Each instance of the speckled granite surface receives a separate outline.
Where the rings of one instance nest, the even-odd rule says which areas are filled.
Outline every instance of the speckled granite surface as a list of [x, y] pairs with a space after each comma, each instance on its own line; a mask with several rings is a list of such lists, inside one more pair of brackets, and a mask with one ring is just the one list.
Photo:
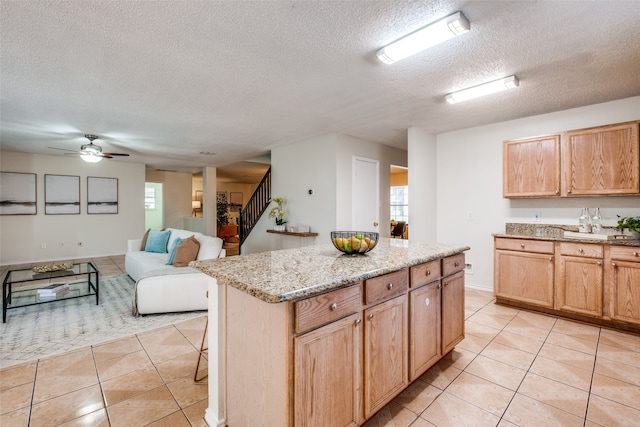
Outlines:
[[[564, 237], [564, 231], [570, 231], [577, 232], [579, 227], [571, 225], [539, 224], [507, 223], [505, 227], [505, 232], [492, 234], [496, 237], [521, 238], [543, 240], [577, 242], [613, 245], [631, 246], [640, 247], [640, 240], [606, 240], [571, 238]], [[616, 227], [602, 227], [606, 230], [613, 232]]]
[[303, 297], [307, 297], [333, 289], [337, 289], [351, 283], [436, 259], [458, 254], [470, 249], [468, 246], [449, 244], [433, 244], [397, 239], [382, 238], [373, 250], [363, 255], [347, 255], [340, 252], [330, 244], [274, 251], [210, 260], [194, 261], [189, 265], [216, 278], [219, 284], [230, 285], [266, 302], [277, 303]]

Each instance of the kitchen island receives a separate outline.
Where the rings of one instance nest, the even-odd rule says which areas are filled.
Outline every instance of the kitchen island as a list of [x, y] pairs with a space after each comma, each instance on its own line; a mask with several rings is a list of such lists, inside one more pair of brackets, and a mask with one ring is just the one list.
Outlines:
[[[383, 238], [372, 251], [364, 255], [344, 255], [329, 244], [190, 263], [190, 265], [217, 279], [217, 299], [210, 298], [209, 348], [217, 348], [217, 358], [210, 352], [210, 408], [213, 398], [220, 408], [217, 423], [222, 416], [230, 427], [250, 426], [345, 425], [361, 425], [426, 370], [451, 351], [464, 336], [464, 252], [470, 247], [461, 245], [435, 244]], [[212, 336], [211, 312], [217, 317]]]

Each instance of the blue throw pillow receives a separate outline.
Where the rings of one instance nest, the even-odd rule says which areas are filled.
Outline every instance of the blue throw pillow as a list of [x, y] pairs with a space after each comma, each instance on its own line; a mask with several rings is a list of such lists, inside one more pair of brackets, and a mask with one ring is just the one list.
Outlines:
[[173, 265], [175, 256], [179, 245], [184, 242], [185, 239], [177, 238], [176, 238], [172, 245], [172, 246], [169, 251], [169, 255], [167, 260], [166, 265]]
[[171, 230], [162, 231], [156, 230], [151, 230], [149, 233], [146, 244], [145, 249], [146, 252], [165, 253], [167, 252], [167, 244], [170, 236]]

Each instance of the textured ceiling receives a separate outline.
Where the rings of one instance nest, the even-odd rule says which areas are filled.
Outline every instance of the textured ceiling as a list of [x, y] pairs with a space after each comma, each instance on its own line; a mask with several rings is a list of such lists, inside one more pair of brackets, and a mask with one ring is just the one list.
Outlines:
[[[338, 132], [406, 149], [407, 128], [415, 125], [436, 133], [640, 95], [640, 1], [233, 1], [0, 1], [0, 141], [3, 150], [61, 155], [50, 147], [78, 150], [87, 132], [101, 136], [97, 143], [107, 151], [128, 152], [131, 158], [108, 160], [143, 162], [157, 169], [190, 170], [207, 165], [221, 167], [268, 153], [272, 148], [330, 132]], [[375, 58], [376, 50], [410, 32], [460, 9], [471, 22], [471, 32], [392, 65], [385, 65]], [[448, 92], [515, 73], [521, 81], [518, 89], [455, 105], [448, 105], [443, 98]]]

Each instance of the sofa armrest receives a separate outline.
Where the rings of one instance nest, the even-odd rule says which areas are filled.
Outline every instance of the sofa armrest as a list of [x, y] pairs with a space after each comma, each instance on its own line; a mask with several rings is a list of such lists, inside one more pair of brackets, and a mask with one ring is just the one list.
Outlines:
[[222, 258], [226, 257], [226, 249], [221, 249], [220, 253], [218, 257], [218, 258]]
[[141, 251], [140, 250], [142, 242], [142, 239], [132, 239], [127, 241], [127, 252]]

